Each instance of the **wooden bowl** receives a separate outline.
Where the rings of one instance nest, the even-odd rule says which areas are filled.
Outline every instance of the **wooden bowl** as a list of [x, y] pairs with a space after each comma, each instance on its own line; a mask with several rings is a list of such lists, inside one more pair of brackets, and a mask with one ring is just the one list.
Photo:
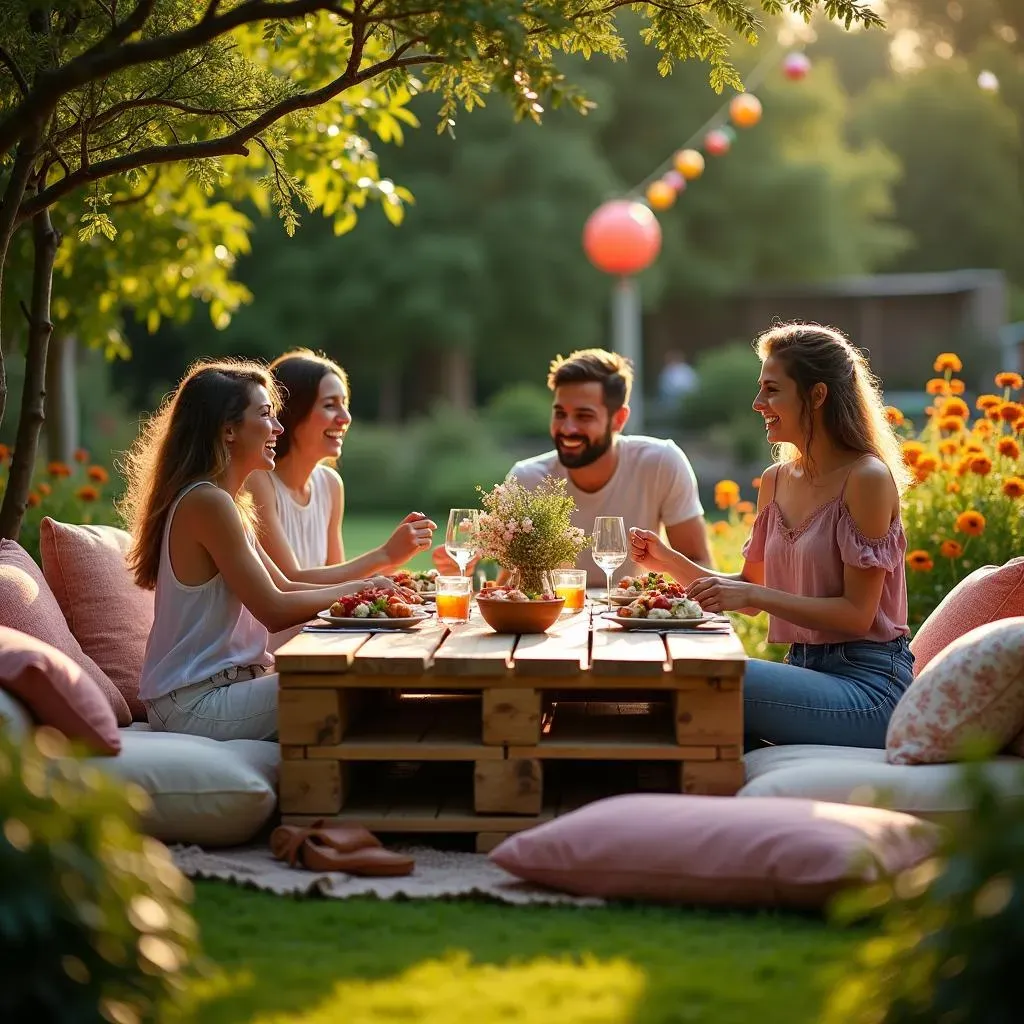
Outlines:
[[525, 601], [510, 601], [479, 596], [475, 600], [483, 618], [492, 629], [499, 633], [515, 633], [520, 634], [543, 633], [557, 621], [564, 607], [564, 599]]

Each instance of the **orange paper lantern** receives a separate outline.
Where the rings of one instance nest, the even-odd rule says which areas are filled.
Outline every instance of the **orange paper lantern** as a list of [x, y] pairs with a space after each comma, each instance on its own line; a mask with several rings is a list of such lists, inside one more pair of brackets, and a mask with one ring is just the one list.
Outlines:
[[674, 204], [676, 197], [676, 190], [667, 182], [663, 180], [656, 180], [649, 185], [646, 191], [646, 197], [649, 204], [654, 210], [664, 210], [669, 208]]
[[748, 93], [743, 93], [734, 97], [730, 104], [730, 115], [734, 124], [741, 128], [748, 128], [757, 124], [761, 119], [763, 110], [762, 105], [755, 95]]
[[705, 161], [703, 155], [695, 149], [683, 149], [676, 153], [674, 159], [675, 168], [686, 180], [693, 180], [699, 178], [705, 169]]
[[659, 253], [662, 238], [660, 225], [651, 209], [641, 202], [625, 199], [608, 201], [592, 213], [585, 224], [583, 234], [583, 247], [588, 258], [594, 266], [606, 273], [621, 275], [635, 274], [650, 265]]

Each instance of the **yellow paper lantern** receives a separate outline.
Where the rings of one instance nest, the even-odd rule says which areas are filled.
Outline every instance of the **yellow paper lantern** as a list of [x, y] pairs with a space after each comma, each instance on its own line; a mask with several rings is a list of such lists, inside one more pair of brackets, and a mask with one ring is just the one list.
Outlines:
[[758, 123], [762, 116], [762, 106], [757, 97], [749, 93], [743, 93], [734, 97], [730, 104], [730, 113], [733, 123], [742, 128], [752, 127]]
[[688, 180], [693, 180], [699, 178], [705, 169], [705, 161], [703, 155], [695, 149], [683, 149], [676, 153], [674, 160], [675, 168]]
[[664, 210], [670, 208], [674, 203], [677, 195], [676, 191], [669, 183], [662, 180], [656, 180], [649, 185], [646, 191], [646, 197], [649, 204], [654, 210]]

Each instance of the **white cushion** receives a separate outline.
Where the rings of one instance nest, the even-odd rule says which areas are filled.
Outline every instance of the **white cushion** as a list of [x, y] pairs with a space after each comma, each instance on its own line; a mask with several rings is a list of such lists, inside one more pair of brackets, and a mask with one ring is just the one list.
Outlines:
[[24, 704], [6, 690], [0, 689], [0, 733], [5, 733], [13, 740], [19, 740], [27, 734], [32, 727], [32, 719]]
[[205, 846], [231, 846], [249, 841], [268, 820], [275, 810], [279, 754], [278, 743], [253, 740], [218, 741], [190, 735], [126, 728], [119, 730], [123, 748], [117, 757], [90, 758], [85, 762], [106, 773], [140, 786], [149, 796], [152, 806], [142, 823], [147, 832], [164, 842], [193, 843]]
[[[746, 783], [737, 796], [776, 796], [808, 798], [831, 802], [861, 805], [878, 805], [938, 822], [951, 821], [967, 810], [967, 801], [958, 784], [962, 776], [962, 767], [954, 764], [895, 765], [886, 762], [886, 750], [816, 745], [780, 745], [755, 750], [745, 755]], [[1024, 758], [1000, 756], [984, 765], [988, 777], [1005, 795], [1024, 796]]]

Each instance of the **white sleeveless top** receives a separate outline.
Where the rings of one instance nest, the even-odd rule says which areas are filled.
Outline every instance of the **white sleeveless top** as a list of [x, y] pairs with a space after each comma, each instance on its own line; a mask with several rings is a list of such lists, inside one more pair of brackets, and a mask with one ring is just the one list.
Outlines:
[[278, 517], [300, 569], [320, 568], [328, 564], [328, 534], [331, 512], [331, 490], [330, 481], [331, 471], [326, 465], [317, 464], [310, 477], [310, 497], [307, 504], [302, 506], [274, 472], [268, 474], [274, 487]]
[[197, 481], [184, 489], [171, 506], [164, 529], [155, 594], [154, 620], [148, 642], [140, 680], [139, 695], [142, 701], [152, 701], [178, 688], [199, 683], [228, 668], [258, 665], [270, 667], [274, 661], [268, 652], [268, 631], [230, 590], [219, 573], [199, 586], [187, 586], [177, 581], [171, 565], [169, 551], [169, 534], [176, 509], [184, 495], [198, 486], [215, 486], [209, 481]]

